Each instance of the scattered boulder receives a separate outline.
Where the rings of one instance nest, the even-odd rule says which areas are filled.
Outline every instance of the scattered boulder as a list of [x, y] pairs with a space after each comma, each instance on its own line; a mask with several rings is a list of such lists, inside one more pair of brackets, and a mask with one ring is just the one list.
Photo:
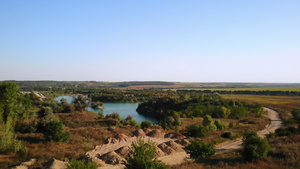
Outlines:
[[158, 146], [156, 149], [156, 153], [155, 153], [157, 157], [161, 157], [166, 155]]
[[158, 149], [159, 148], [167, 155], [169, 155], [175, 153], [176, 151], [164, 143], [162, 143], [158, 145]]
[[183, 146], [185, 146], [191, 143], [186, 139], [182, 139], [180, 140], [176, 140], [175, 142]]
[[124, 157], [126, 157], [130, 150], [128, 146], [123, 146], [125, 147], [122, 147], [115, 151], [117, 153]]
[[133, 132], [134, 136], [141, 137], [146, 136], [146, 134], [142, 129], [138, 129], [140, 130], [137, 130]]
[[53, 158], [50, 162], [48, 162], [45, 166], [46, 169], [66, 169], [67, 167], [68, 162], [64, 162], [64, 161], [57, 160]]
[[146, 128], [143, 130], [145, 134], [147, 134], [152, 131], [151, 129], [147, 128]]
[[115, 138], [109, 138], [105, 140], [105, 143], [108, 144], [114, 144], [119, 143], [119, 140]]
[[97, 157], [91, 157], [93, 158], [89, 158], [93, 163], [100, 167], [102, 167], [106, 166], [105, 162], [100, 159]]
[[159, 130], [154, 130], [150, 132], [147, 134], [147, 136], [157, 138], [164, 138], [165, 133]]
[[124, 134], [117, 134], [117, 135], [112, 138], [115, 138], [119, 140], [125, 139], [123, 140], [125, 140], [129, 137]]
[[116, 165], [121, 164], [124, 159], [125, 158], [123, 158], [116, 153], [117, 152], [112, 151], [110, 152], [105, 154], [100, 157], [101, 160], [105, 161], [105, 163], [113, 165]]
[[30, 159], [29, 161], [23, 162], [18, 166], [13, 167], [12, 169], [27, 169], [32, 166], [37, 162], [37, 159]]
[[167, 145], [178, 152], [183, 152], [184, 151], [183, 146], [182, 146], [178, 144], [173, 141], [169, 141], [165, 143]]

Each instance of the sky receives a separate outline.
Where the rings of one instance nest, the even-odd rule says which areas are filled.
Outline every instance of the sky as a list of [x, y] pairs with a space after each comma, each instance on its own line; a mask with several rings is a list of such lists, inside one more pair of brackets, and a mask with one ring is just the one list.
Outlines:
[[160, 0], [59, 0], [44, 1], [36, 0], [0, 0], [0, 80], [46, 80], [69, 81], [160, 81], [183, 82], [255, 82], [278, 83], [300, 83], [300, 17], [300, 0], [253, 0], [249, 1], [233, 0]]

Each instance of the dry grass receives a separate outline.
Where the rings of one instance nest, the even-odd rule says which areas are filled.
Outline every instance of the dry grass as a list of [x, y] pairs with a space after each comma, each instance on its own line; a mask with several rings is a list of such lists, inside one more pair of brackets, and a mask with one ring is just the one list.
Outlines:
[[[258, 131], [264, 129], [267, 124], [269, 124], [269, 119], [267, 118], [267, 114], [265, 111], [262, 117], [255, 117], [251, 114], [250, 116], [241, 118], [239, 120], [237, 119], [229, 119], [221, 118], [217, 119], [219, 120], [226, 126], [226, 130], [218, 130], [210, 132], [208, 132], [206, 137], [202, 139], [205, 142], [213, 142], [218, 143], [223, 142], [228, 140], [229, 139], [225, 139], [220, 136], [223, 132], [230, 131], [234, 133], [234, 135], [233, 139], [239, 137], [241, 137], [244, 132], [247, 131]], [[204, 118], [198, 117], [193, 119], [191, 118], [181, 118], [182, 122], [182, 126], [180, 126], [179, 131], [184, 131], [186, 127], [192, 124], [196, 124], [198, 125], [202, 124]], [[233, 122], [234, 126], [234, 127], [230, 128], [228, 127], [230, 122]], [[248, 122], [252, 122], [254, 124], [252, 124]]]
[[261, 160], [254, 162], [245, 162], [242, 158], [240, 154], [240, 150], [231, 151], [216, 155], [216, 156], [211, 159], [203, 159], [202, 161], [196, 162], [191, 163], [191, 162], [171, 167], [174, 169], [191, 169], [189, 168], [198, 169], [204, 169], [208, 168], [215, 169], [221, 169], [219, 168], [226, 169], [298, 169], [300, 165], [300, 135], [294, 135], [289, 137], [284, 137], [274, 138], [269, 140], [269, 144], [271, 145], [271, 149], [267, 157]]

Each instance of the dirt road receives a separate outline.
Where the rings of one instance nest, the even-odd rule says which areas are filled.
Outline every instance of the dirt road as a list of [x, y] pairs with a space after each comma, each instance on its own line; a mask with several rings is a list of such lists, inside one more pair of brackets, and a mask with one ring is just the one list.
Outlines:
[[[257, 132], [260, 137], [264, 137], [271, 132], [275, 132], [276, 129], [282, 126], [282, 121], [279, 116], [279, 113], [271, 109], [265, 107], [264, 109], [268, 112], [268, 115], [270, 120], [270, 124], [266, 126], [267, 127], [263, 130]], [[219, 152], [233, 149], [237, 149], [241, 147], [242, 145], [242, 138], [238, 138], [238, 139], [232, 141], [228, 141], [220, 144], [215, 147], [217, 152]]]

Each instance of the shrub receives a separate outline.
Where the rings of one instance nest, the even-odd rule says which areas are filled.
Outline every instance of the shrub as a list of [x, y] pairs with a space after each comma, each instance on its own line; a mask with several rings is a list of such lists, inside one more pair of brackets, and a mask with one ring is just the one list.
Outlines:
[[120, 121], [120, 116], [118, 112], [113, 112], [112, 114], [108, 114], [107, 113], [106, 118], [112, 118], [117, 120]]
[[78, 160], [71, 160], [69, 166], [68, 164], [67, 169], [97, 169], [98, 167], [98, 166], [90, 161], [89, 161], [85, 163], [84, 161]]
[[232, 138], [233, 137], [233, 133], [230, 131], [226, 132], [225, 132], [221, 134], [221, 137], [226, 138]]
[[219, 129], [224, 130], [225, 129], [225, 125], [224, 124], [219, 121], [221, 120], [215, 120], [215, 122], [214, 123], [218, 130]]
[[217, 127], [214, 123], [211, 116], [210, 115], [206, 115], [203, 120], [203, 126], [205, 126], [206, 127], [208, 131], [214, 131], [218, 128]]
[[170, 169], [171, 167], [163, 163], [155, 158], [156, 149], [156, 145], [152, 142], [145, 142], [141, 139], [137, 140], [137, 142], [133, 143], [132, 142], [132, 147], [129, 153], [126, 157], [126, 161], [123, 161], [123, 165], [124, 164], [126, 169]]
[[206, 127], [199, 125], [198, 127], [196, 124], [192, 124], [192, 125], [186, 127], [185, 135], [187, 136], [196, 137], [204, 138], [206, 135], [207, 130]]
[[190, 154], [190, 157], [196, 160], [198, 160], [202, 158], [206, 158], [210, 157], [214, 155], [216, 151], [215, 152], [214, 145], [211, 143], [205, 144], [204, 142], [196, 140], [191, 140], [190, 143], [192, 144], [190, 144], [185, 147], [185, 152], [186, 150], [187, 154]]
[[149, 128], [152, 124], [152, 122], [150, 121], [142, 121], [141, 126], [142, 130], [144, 128]]
[[243, 142], [244, 148], [243, 146], [242, 154], [243, 158], [247, 161], [251, 161], [256, 160], [262, 158], [266, 156], [270, 148], [269, 144], [268, 144], [266, 139], [263, 139], [258, 136], [256, 132], [247, 132], [245, 133], [244, 134]]
[[298, 132], [297, 128], [293, 127], [289, 127], [285, 128], [281, 127], [282, 128], [279, 128], [275, 130], [276, 136], [289, 136], [293, 134], [298, 134]]
[[230, 122], [228, 127], [231, 128], [235, 125], [234, 124], [233, 122]]
[[27, 147], [23, 147], [21, 141], [18, 141], [16, 136], [13, 130], [13, 128], [10, 121], [12, 120], [8, 120], [7, 123], [2, 125], [0, 129], [0, 152], [5, 153], [11, 152], [15, 152], [26, 151], [27, 149]]
[[300, 121], [300, 109], [296, 108], [294, 108], [291, 113], [292, 113], [293, 116], [295, 120]]
[[64, 142], [69, 140], [70, 138], [70, 133], [68, 132], [63, 132], [63, 123], [60, 121], [50, 121], [52, 122], [45, 123], [44, 126], [41, 127], [41, 130], [44, 135], [44, 136], [47, 141]]

